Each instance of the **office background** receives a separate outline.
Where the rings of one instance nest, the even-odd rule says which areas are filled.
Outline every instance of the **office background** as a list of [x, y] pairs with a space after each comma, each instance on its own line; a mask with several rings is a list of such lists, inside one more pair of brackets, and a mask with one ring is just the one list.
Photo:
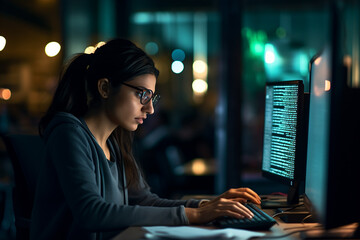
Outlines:
[[[135, 134], [135, 155], [142, 166], [146, 177], [153, 191], [163, 197], [175, 198], [187, 194], [218, 194], [231, 187], [248, 186], [260, 193], [267, 194], [275, 191], [286, 192], [286, 188], [263, 178], [261, 174], [265, 83], [270, 81], [303, 80], [308, 92], [309, 61], [329, 40], [328, 30], [332, 28], [327, 20], [330, 1], [299, 0], [295, 1], [276, 0], [114, 0], [0, 0], [0, 134], [13, 133], [37, 134], [37, 121], [47, 109], [55, 89], [62, 64], [75, 53], [87, 51], [104, 41], [117, 37], [123, 37], [132, 40], [152, 57], [160, 71], [156, 89], [163, 97], [155, 112]], [[348, 37], [344, 45], [345, 51], [353, 60], [358, 72], [359, 51], [349, 47], [358, 43], [360, 5], [356, 0], [337, 1], [346, 6], [343, 16], [348, 27], [356, 37]], [[9, 188], [13, 183], [13, 172], [4, 145], [0, 142], [0, 185], [3, 189], [0, 198], [0, 215], [4, 218], [8, 204]], [[46, 55], [45, 46], [52, 41], [60, 44], [60, 51], [54, 56]], [[359, 73], [354, 70], [352, 85], [359, 87]], [[4, 239], [12, 237], [7, 233], [9, 226], [2, 224]]]

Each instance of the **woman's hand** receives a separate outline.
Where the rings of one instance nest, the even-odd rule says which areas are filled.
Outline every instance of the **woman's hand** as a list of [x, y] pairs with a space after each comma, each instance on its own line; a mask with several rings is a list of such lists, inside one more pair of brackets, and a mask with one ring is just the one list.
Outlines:
[[188, 218], [190, 224], [200, 224], [207, 223], [217, 218], [222, 216], [226, 216], [238, 218], [253, 218], [253, 213], [241, 203], [235, 200], [224, 198], [217, 198], [208, 202], [201, 207], [197, 208], [185, 208], [185, 212]]
[[261, 199], [256, 192], [255, 192], [249, 188], [233, 188], [220, 195], [214, 199], [208, 202], [203, 203], [200, 207], [204, 206], [209, 203], [218, 199], [223, 198], [230, 199], [234, 201], [237, 201], [241, 203], [246, 203], [250, 201], [251, 202], [255, 204], [259, 204], [261, 203]]
[[226, 216], [238, 218], [253, 218], [253, 213], [242, 204], [249, 201], [257, 204], [261, 204], [260, 198], [254, 191], [248, 188], [238, 188], [236, 189], [231, 189], [212, 200], [207, 202], [203, 202], [199, 208], [185, 208], [185, 212], [188, 218], [190, 224], [200, 224], [209, 222], [217, 218], [222, 216]]

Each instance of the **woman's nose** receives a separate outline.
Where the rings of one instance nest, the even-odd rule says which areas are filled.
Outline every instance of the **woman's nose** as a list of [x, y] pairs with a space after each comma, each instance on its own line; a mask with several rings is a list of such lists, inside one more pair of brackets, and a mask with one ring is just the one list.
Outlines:
[[144, 111], [148, 114], [152, 114], [154, 113], [154, 109], [153, 104], [151, 99], [147, 104], [143, 105], [143, 111]]

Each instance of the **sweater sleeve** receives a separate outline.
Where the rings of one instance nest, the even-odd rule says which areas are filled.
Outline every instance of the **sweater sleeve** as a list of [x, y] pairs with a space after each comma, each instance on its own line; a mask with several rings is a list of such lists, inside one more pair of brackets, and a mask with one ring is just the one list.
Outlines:
[[185, 214], [184, 206], [180, 204], [165, 204], [158, 201], [155, 196], [147, 194], [142, 200], [144, 203], [155, 202], [153, 206], [158, 205], [163, 207], [141, 206], [128, 206], [106, 202], [101, 196], [99, 192], [99, 188], [94, 160], [98, 157], [95, 152], [91, 149], [89, 137], [79, 126], [72, 124], [66, 124], [56, 128], [49, 138], [47, 145], [51, 160], [55, 168], [58, 179], [67, 204], [70, 209], [75, 222], [84, 229], [91, 231], [116, 230], [131, 226], [160, 225], [181, 225], [188, 224], [188, 220]]
[[161, 198], [156, 194], [152, 193], [149, 188], [149, 187], [144, 184], [144, 181], [140, 181], [141, 185], [139, 189], [131, 188], [129, 190], [129, 204], [132, 205], [150, 206], [163, 207], [170, 207], [179, 206], [184, 205], [182, 206], [193, 208], [197, 208], [199, 205], [201, 200], [190, 199], [188, 200], [174, 200]]

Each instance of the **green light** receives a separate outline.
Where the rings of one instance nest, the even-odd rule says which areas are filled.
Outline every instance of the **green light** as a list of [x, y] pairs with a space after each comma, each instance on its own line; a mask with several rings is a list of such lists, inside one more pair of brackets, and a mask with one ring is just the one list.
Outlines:
[[282, 38], [286, 37], [286, 30], [284, 28], [280, 27], [276, 29], [276, 33], [277, 37]]
[[257, 42], [258, 43], [254, 43], [253, 47], [254, 53], [257, 55], [261, 55], [259, 54], [263, 53], [264, 49], [264, 44]]
[[265, 31], [259, 30], [257, 33], [257, 40], [263, 42], [264, 44], [267, 40], [267, 35]]
[[242, 31], [242, 35], [248, 39], [250, 39], [252, 35], [252, 33], [251, 29], [247, 28], [243, 28]]
[[267, 40], [267, 36], [266, 32], [262, 30], [254, 31], [248, 28], [243, 28], [242, 31], [242, 35], [248, 40], [249, 44], [249, 50], [251, 55], [255, 57], [263, 56], [265, 48], [265, 44]]

